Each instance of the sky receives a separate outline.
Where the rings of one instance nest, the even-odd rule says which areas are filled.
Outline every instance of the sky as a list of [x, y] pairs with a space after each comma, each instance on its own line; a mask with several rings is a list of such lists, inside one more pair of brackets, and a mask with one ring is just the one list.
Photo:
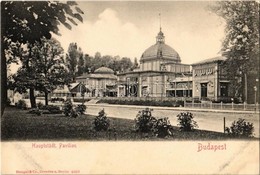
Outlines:
[[[187, 64], [192, 64], [202, 60], [218, 56], [220, 56], [221, 44], [224, 39], [225, 20], [208, 10], [209, 6], [214, 5], [214, 1], [125, 1], [79, 1], [78, 5], [84, 13], [83, 18], [83, 24], [79, 20], [77, 26], [72, 24], [72, 31], [61, 25], [59, 27], [61, 36], [53, 35], [53, 37], [60, 41], [65, 53], [67, 52], [70, 43], [76, 43], [82, 49], [83, 53], [92, 56], [99, 52], [103, 55], [107, 55], [125, 57], [129, 57], [133, 62], [135, 57], [139, 60], [144, 51], [151, 46], [156, 43], [156, 37], [160, 28], [160, 20], [162, 31], [165, 36], [165, 43], [173, 48], [179, 53], [182, 63]], [[11, 73], [15, 73], [20, 66], [13, 63], [10, 67]]]
[[124, 1], [110, 2], [112, 1], [94, 2], [83, 1], [78, 2], [79, 6], [84, 13], [83, 18], [83, 23], [79, 22], [77, 26], [73, 26], [72, 30], [68, 30], [64, 26], [60, 26], [60, 32], [63, 36], [53, 36], [60, 41], [66, 53], [70, 42], [75, 42], [83, 50], [84, 54], [88, 54], [92, 56], [98, 51], [103, 55], [107, 55], [125, 57], [130, 57], [133, 61], [135, 57], [139, 60], [142, 54], [145, 50], [156, 42], [155, 38], [159, 31], [160, 26], [159, 13], [161, 14], [161, 24], [162, 30], [165, 36], [165, 43], [175, 49], [179, 54], [183, 63], [187, 64], [191, 64], [202, 60], [220, 55], [221, 43], [224, 38], [224, 33], [225, 23], [223, 19], [208, 10], [208, 6], [214, 4], [214, 2], [202, 1], [143, 1]]

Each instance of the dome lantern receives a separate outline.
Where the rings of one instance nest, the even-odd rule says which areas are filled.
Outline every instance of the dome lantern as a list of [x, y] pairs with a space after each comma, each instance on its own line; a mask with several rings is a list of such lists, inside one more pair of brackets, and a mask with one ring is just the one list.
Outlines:
[[159, 14], [160, 26], [160, 30], [156, 37], [156, 44], [153, 45], [146, 49], [143, 53], [140, 60], [140, 63], [143, 63], [147, 61], [156, 60], [164, 60], [164, 62], [171, 62], [180, 63], [181, 61], [179, 54], [171, 47], [169, 45], [165, 44], [165, 37], [161, 27], [161, 14]]
[[165, 38], [164, 34], [161, 30], [161, 27], [160, 30], [156, 38], [156, 44], [153, 45], [146, 49], [143, 53], [140, 60], [142, 62], [157, 59], [162, 59], [167, 60], [171, 62], [173, 62], [180, 63], [181, 61], [179, 54], [171, 47], [169, 45], [165, 44]]
[[156, 38], [156, 43], [164, 43], [165, 42], [165, 38], [163, 32], [161, 30], [161, 15], [159, 12], [159, 19], [160, 23], [159, 21], [160, 25], [160, 30]]
[[160, 26], [160, 31], [157, 36], [156, 39], [156, 43], [165, 43], [165, 37], [162, 31], [161, 32], [161, 28]]

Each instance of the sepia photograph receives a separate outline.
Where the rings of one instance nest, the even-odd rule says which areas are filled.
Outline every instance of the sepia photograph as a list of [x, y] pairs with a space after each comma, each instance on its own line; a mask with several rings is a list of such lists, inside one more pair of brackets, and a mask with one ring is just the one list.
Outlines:
[[1, 174], [259, 174], [259, 99], [259, 1], [2, 1], [1, 8]]

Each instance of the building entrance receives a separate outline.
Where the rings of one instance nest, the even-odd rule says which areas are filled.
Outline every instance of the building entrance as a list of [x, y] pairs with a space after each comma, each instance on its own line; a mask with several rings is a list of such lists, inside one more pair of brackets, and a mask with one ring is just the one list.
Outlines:
[[138, 88], [137, 84], [133, 84], [131, 85], [127, 85], [126, 92], [127, 93], [125, 93], [127, 97], [131, 97], [129, 96], [133, 97], [137, 97], [138, 93]]
[[201, 83], [201, 98], [207, 97], [207, 83]]

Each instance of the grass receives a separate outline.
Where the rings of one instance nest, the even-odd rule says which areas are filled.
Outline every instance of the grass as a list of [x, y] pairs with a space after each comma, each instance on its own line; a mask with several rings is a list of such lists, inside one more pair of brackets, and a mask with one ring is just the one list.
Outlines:
[[2, 141], [7, 141], [14, 140], [18, 141], [33, 140], [98, 140], [215, 140], [232, 139], [227, 135], [222, 133], [210, 131], [200, 130], [196, 130], [192, 132], [181, 132], [178, 127], [174, 126], [172, 127], [173, 136], [162, 139], [160, 139], [155, 136], [151, 134], [144, 134], [135, 132], [134, 127], [134, 120], [126, 119], [113, 118], [109, 118], [110, 122], [110, 127], [109, 131], [96, 132], [93, 128], [93, 122], [95, 116], [87, 115], [83, 115], [77, 118], [72, 118], [66, 117], [62, 114], [47, 114], [40, 116], [28, 113], [28, 110], [21, 110], [14, 107], [7, 107], [1, 119], [1, 133]]

